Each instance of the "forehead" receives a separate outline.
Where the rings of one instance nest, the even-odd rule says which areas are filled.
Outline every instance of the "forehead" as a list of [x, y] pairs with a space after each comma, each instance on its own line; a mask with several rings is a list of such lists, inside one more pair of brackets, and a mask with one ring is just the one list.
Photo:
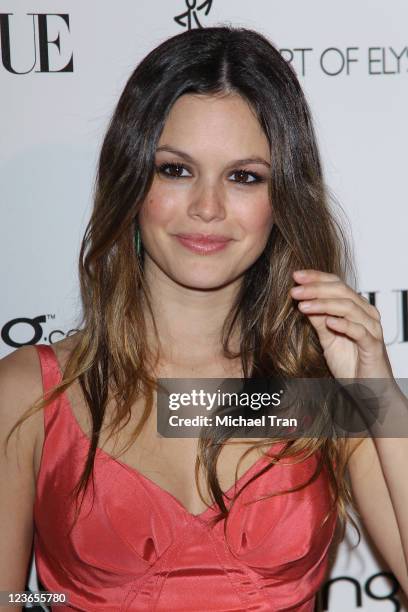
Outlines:
[[166, 144], [195, 151], [222, 148], [226, 153], [231, 152], [233, 157], [240, 153], [247, 155], [258, 155], [269, 156], [270, 146], [267, 138], [254, 112], [246, 100], [237, 94], [215, 95], [184, 94], [176, 100], [168, 115], [158, 145]]

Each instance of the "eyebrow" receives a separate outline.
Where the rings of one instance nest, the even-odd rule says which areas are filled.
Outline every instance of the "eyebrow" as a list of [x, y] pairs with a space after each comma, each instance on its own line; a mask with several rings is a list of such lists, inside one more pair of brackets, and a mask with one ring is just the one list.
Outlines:
[[[194, 158], [187, 153], [183, 151], [173, 147], [169, 145], [162, 145], [156, 149], [156, 152], [165, 151], [176, 154], [185, 159], [191, 163], [195, 163]], [[264, 159], [260, 157], [255, 156], [233, 161], [230, 165], [235, 165], [255, 163], [263, 165], [270, 169], [270, 164]]]

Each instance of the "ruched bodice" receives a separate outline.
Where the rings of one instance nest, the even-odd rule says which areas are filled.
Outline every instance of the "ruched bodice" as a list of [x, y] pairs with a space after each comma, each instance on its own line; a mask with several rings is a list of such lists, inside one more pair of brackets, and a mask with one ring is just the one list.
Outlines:
[[[283, 611], [313, 612], [316, 594], [327, 572], [328, 550], [334, 534], [336, 517], [333, 512], [327, 521], [322, 522], [331, 505], [326, 470], [322, 471], [314, 482], [298, 492], [275, 496], [248, 504], [244, 502], [301, 484], [311, 476], [319, 459], [317, 453], [300, 463], [280, 462], [249, 484], [232, 507], [224, 535], [224, 519], [213, 526], [209, 519], [217, 513], [215, 505], [198, 515], [191, 515], [175, 497], [138, 471], [98, 448], [94, 468], [94, 497], [91, 482], [87, 490], [78, 520], [69, 534], [75, 508], [69, 495], [81, 474], [89, 447], [89, 439], [81, 429], [65, 393], [44, 409], [45, 434], [34, 509], [35, 530], [34, 547], [37, 573], [48, 591], [68, 593], [69, 605], [56, 608], [61, 612], [72, 609], [89, 612], [110, 611], [204, 612]], [[44, 389], [48, 390], [60, 382], [61, 374], [54, 351], [48, 345], [36, 345], [41, 364]], [[239, 488], [267, 464], [268, 458], [262, 456], [235, 484]], [[229, 496], [235, 491], [232, 487], [225, 495]]]

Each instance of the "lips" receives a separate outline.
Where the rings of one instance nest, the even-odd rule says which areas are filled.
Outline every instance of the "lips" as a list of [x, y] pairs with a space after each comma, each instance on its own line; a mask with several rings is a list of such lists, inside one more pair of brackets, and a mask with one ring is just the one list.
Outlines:
[[192, 234], [179, 234], [175, 236], [179, 243], [191, 251], [203, 255], [205, 255], [218, 252], [226, 248], [231, 241], [231, 239], [223, 235], [205, 234], [199, 234], [196, 233]]
[[195, 233], [191, 233], [189, 234], [178, 234], [178, 237], [195, 243], [210, 244], [224, 243], [229, 241], [231, 239], [222, 235], [209, 234]]

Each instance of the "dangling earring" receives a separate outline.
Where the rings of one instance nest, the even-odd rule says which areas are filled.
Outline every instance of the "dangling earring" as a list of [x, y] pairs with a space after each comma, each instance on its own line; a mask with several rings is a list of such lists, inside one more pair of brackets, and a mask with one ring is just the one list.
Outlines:
[[141, 245], [140, 232], [138, 226], [136, 229], [135, 235], [136, 253], [138, 257], [140, 257], [141, 249]]

